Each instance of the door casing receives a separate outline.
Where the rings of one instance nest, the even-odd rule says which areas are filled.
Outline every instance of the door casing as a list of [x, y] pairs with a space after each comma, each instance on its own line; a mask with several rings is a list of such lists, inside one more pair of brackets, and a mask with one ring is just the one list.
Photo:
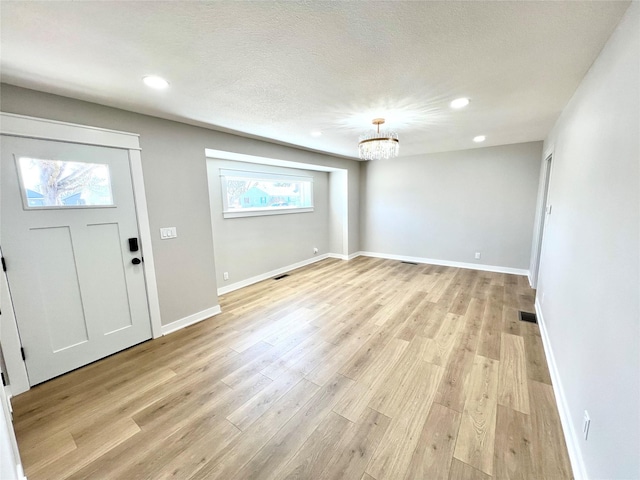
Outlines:
[[529, 279], [531, 287], [535, 289], [537, 285], [540, 267], [540, 262], [544, 239], [544, 233], [549, 214], [547, 210], [549, 203], [549, 195], [551, 176], [553, 165], [553, 150], [545, 154], [542, 166], [540, 185], [540, 191], [536, 217], [537, 221], [532, 248], [532, 257], [531, 261]]
[[[146, 198], [144, 186], [139, 135], [135, 134], [39, 118], [0, 112], [0, 135], [13, 136], [98, 146], [103, 146], [124, 149], [128, 151], [141, 247], [145, 259], [143, 263], [152, 334], [153, 339], [162, 335], [159, 301]], [[18, 329], [13, 312], [7, 316], [3, 310], [1, 330], [3, 335], [0, 339], [6, 361], [12, 396], [30, 389], [26, 369], [21, 357]], [[9, 310], [9, 305], [4, 304], [3, 309]]]

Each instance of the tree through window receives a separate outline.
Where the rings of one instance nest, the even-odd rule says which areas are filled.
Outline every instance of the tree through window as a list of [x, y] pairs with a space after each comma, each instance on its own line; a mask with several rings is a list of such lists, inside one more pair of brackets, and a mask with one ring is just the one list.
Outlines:
[[105, 164], [99, 164], [21, 157], [18, 161], [23, 190], [28, 208], [49, 207], [90, 206], [104, 206], [113, 205], [109, 166]]

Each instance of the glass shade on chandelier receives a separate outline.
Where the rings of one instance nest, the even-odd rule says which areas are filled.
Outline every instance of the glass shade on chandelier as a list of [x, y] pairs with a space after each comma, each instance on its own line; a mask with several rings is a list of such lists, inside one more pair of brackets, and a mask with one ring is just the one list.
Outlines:
[[386, 121], [381, 118], [376, 118], [372, 123], [377, 126], [377, 130], [372, 132], [367, 133], [360, 136], [359, 147], [359, 157], [364, 160], [374, 160], [387, 159], [398, 156], [399, 152], [399, 141], [397, 132], [387, 131], [380, 131], [380, 125]]

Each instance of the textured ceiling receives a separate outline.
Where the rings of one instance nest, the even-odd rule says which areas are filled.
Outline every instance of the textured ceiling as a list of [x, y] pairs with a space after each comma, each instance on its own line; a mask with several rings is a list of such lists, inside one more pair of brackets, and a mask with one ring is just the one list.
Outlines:
[[[478, 147], [471, 138], [482, 133], [488, 137], [482, 147], [543, 139], [629, 5], [628, 1], [401, 2], [397, 1], [203, 2], [93, 2], [71, 1], [59, 2], [1, 1], [1, 78], [4, 82], [130, 110], [350, 157], [357, 156], [357, 135], [370, 128], [371, 119], [382, 115], [401, 138], [401, 156]], [[140, 79], [149, 73], [164, 76], [172, 86], [161, 92], [146, 88]], [[471, 98], [471, 104], [461, 111], [450, 110], [449, 101], [462, 95]], [[324, 134], [316, 139], [309, 133], [320, 129]]]

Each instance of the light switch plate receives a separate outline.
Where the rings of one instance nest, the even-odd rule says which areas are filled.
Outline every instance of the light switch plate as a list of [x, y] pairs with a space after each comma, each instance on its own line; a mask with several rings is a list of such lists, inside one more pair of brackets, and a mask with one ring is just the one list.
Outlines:
[[164, 228], [160, 228], [160, 233], [161, 239], [168, 239], [177, 237], [177, 231], [176, 227], [162, 227]]

